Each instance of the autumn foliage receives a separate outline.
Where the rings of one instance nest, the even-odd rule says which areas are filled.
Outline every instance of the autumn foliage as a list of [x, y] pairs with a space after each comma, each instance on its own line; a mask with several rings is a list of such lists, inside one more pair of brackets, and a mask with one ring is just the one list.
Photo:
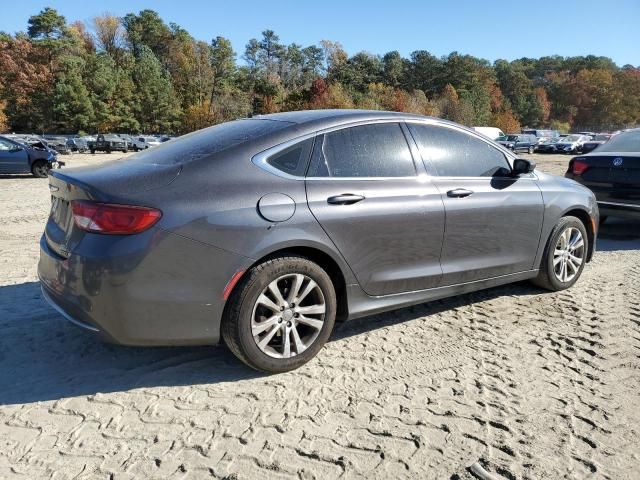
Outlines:
[[565, 130], [613, 130], [640, 124], [640, 68], [629, 65], [619, 67], [606, 57], [548, 57], [491, 62], [455, 52], [439, 58], [424, 50], [413, 51], [407, 59], [395, 50], [380, 56], [361, 51], [349, 56], [337, 41], [322, 40], [319, 45], [283, 44], [276, 33], [268, 29], [247, 42], [240, 61], [227, 38], [216, 36], [209, 42], [195, 39], [182, 27], [164, 21], [153, 9], [118, 17], [106, 13], [86, 22], [76, 21], [70, 23], [53, 9], [47, 8], [28, 19], [27, 31], [11, 35], [0, 33], [0, 130], [51, 132], [186, 132], [247, 115], [302, 109], [353, 108], [400, 111], [443, 117], [467, 125], [491, 125], [513, 133], [524, 127], [560, 127]]

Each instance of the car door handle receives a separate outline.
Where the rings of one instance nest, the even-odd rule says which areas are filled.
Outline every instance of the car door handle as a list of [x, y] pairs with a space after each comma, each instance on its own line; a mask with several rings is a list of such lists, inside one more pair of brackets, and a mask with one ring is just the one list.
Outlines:
[[365, 199], [365, 197], [361, 195], [349, 194], [343, 194], [339, 195], [333, 196], [327, 199], [327, 203], [335, 205], [349, 205], [354, 204], [361, 201]]
[[447, 192], [447, 196], [450, 197], [461, 198], [469, 196], [473, 194], [474, 192], [470, 190], [459, 188], [457, 189], [451, 190]]

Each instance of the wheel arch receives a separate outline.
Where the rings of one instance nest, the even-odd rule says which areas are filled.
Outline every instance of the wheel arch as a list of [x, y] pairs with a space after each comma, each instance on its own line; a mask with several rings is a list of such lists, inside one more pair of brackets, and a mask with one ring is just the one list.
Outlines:
[[317, 264], [327, 272], [333, 284], [336, 294], [337, 305], [336, 320], [345, 320], [348, 316], [347, 283], [343, 269], [331, 255], [324, 251], [316, 247], [310, 246], [290, 246], [276, 250], [265, 255], [251, 265], [249, 269], [272, 258], [287, 256], [297, 256], [306, 258]]
[[572, 216], [578, 218], [583, 224], [587, 233], [588, 241], [587, 262], [591, 261], [593, 255], [596, 233], [595, 229], [598, 227], [594, 223], [592, 218], [588, 211], [582, 208], [577, 207], [568, 210], [562, 214], [562, 217]]

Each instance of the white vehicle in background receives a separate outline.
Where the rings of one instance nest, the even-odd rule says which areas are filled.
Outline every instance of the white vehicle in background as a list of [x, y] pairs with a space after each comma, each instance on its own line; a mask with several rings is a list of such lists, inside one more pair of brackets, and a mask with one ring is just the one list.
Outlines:
[[502, 130], [496, 127], [488, 127], [478, 126], [473, 128], [475, 131], [495, 141], [498, 137], [504, 137], [505, 135]]
[[151, 136], [136, 136], [131, 138], [135, 140], [137, 148], [141, 150], [144, 149], [159, 145], [162, 143], [158, 138]]

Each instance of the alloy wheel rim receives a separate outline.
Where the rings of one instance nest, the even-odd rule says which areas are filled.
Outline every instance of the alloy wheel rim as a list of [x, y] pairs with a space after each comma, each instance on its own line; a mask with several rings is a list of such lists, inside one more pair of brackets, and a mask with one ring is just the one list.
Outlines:
[[46, 165], [38, 165], [37, 167], [36, 165], [36, 170], [37, 174], [41, 176], [45, 176], [48, 172], [48, 169]]
[[554, 250], [553, 261], [553, 268], [556, 278], [563, 283], [569, 282], [577, 276], [584, 261], [585, 256], [584, 241], [582, 233], [576, 227], [569, 227], [564, 230], [558, 239]]
[[281, 276], [268, 284], [258, 297], [253, 309], [251, 321], [251, 330], [254, 341], [260, 350], [267, 355], [274, 358], [290, 358], [299, 355], [305, 351], [315, 342], [323, 327], [326, 313], [326, 305], [324, 296], [318, 284], [308, 276], [300, 273], [293, 273]]

